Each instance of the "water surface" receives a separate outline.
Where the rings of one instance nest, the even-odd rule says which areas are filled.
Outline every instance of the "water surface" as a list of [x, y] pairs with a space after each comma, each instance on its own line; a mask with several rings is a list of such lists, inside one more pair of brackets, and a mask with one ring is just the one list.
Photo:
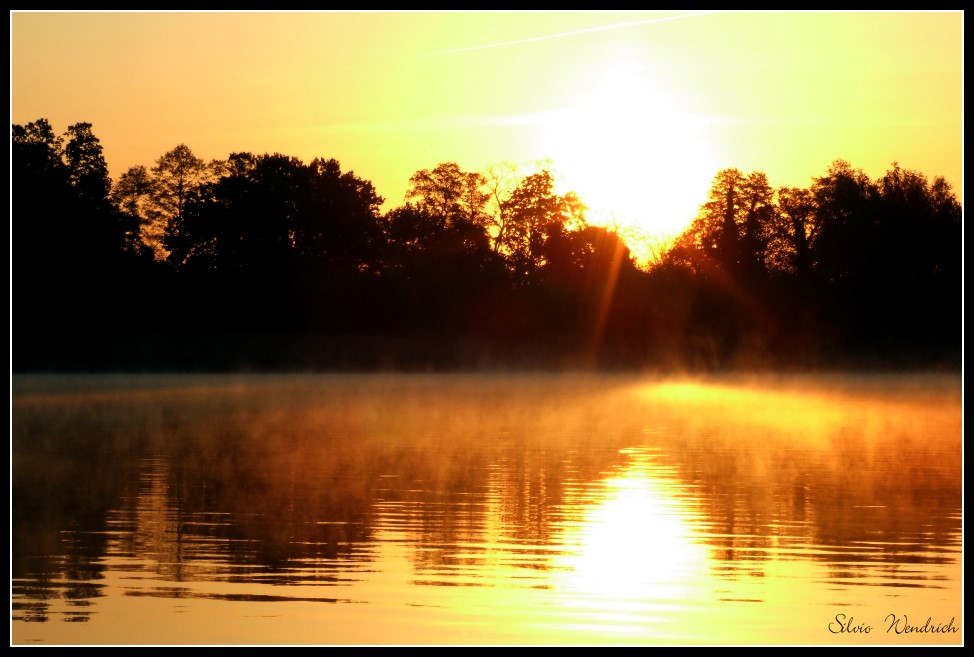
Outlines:
[[12, 444], [12, 643], [20, 644], [903, 644], [962, 643], [962, 419], [960, 376], [824, 376], [666, 380], [629, 376], [298, 375], [284, 376], [14, 376]]

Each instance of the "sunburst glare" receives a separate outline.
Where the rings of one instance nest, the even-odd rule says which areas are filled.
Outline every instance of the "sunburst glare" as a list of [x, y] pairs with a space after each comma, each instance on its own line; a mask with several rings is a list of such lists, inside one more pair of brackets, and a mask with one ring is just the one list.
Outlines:
[[634, 227], [655, 238], [670, 237], [682, 231], [704, 200], [714, 171], [714, 158], [706, 140], [705, 121], [686, 112], [674, 97], [652, 82], [643, 67], [628, 59], [619, 59], [607, 66], [593, 84], [581, 93], [570, 107], [538, 117], [546, 152], [550, 152], [565, 187], [575, 190], [590, 208], [590, 217], [594, 222], [621, 227]]

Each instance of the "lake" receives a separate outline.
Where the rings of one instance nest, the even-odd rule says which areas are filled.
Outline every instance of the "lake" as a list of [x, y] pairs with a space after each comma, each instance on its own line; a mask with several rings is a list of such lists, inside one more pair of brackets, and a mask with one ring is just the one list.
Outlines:
[[682, 379], [627, 375], [471, 374], [307, 375], [16, 375], [12, 376], [11, 635], [12, 644], [615, 645], [903, 645], [963, 643], [962, 386], [961, 374], [732, 376]]

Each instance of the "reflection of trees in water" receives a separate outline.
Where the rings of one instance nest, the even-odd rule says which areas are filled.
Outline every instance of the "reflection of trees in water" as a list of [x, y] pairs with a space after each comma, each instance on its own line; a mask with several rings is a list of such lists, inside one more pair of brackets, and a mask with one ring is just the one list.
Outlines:
[[169, 456], [171, 460], [170, 495], [178, 498], [182, 509], [181, 531], [192, 540], [186, 558], [205, 565], [193, 578], [224, 580], [228, 582], [330, 584], [342, 582], [371, 559], [372, 503], [383, 465], [380, 453], [372, 457], [374, 437], [363, 436], [356, 427], [355, 409], [332, 406], [327, 399], [308, 398], [290, 399], [272, 394], [269, 399], [251, 391], [226, 402], [226, 407], [202, 417], [190, 414], [170, 439]]
[[905, 411], [886, 409], [894, 415], [886, 424], [894, 425], [902, 413], [931, 413], [930, 426], [920, 433], [912, 429], [885, 432], [857, 423], [806, 442], [788, 434], [765, 433], [759, 441], [748, 438], [766, 431], [761, 427], [739, 427], [736, 420], [698, 432], [686, 431], [681, 445], [672, 446], [687, 482], [701, 486], [701, 527], [718, 563], [716, 571], [730, 577], [763, 573], [762, 563], [770, 559], [810, 559], [826, 563], [835, 578], [880, 577], [886, 580], [914, 580], [926, 577], [920, 571], [886, 566], [907, 563], [930, 566], [955, 562], [959, 553], [962, 487], [959, 430], [942, 421], [940, 412], [908, 407]]
[[[441, 465], [436, 468], [439, 478], [435, 485], [425, 480], [427, 474], [421, 469], [403, 472], [399, 480], [405, 488], [388, 492], [385, 499], [395, 504], [406, 539], [416, 547], [411, 557], [419, 572], [444, 574], [469, 572], [470, 567], [508, 565], [518, 568], [547, 569], [554, 529], [561, 517], [565, 463], [561, 451], [526, 445], [520, 438], [500, 439], [495, 436], [487, 441], [494, 444], [489, 448], [478, 448], [457, 437], [446, 441], [439, 457]], [[471, 456], [475, 457], [473, 463], [463, 464]]]
[[[83, 602], [96, 595], [108, 554], [152, 560], [156, 575], [169, 581], [336, 584], [352, 579], [376, 557], [377, 531], [400, 531], [417, 573], [442, 575], [436, 583], [461, 582], [477, 568], [497, 564], [520, 569], [549, 569], [565, 528], [601, 501], [598, 483], [620, 473], [630, 459], [620, 449], [650, 445], [676, 486], [692, 492], [685, 519], [710, 549], [719, 575], [762, 574], [768, 559], [811, 559], [834, 565], [836, 577], [893, 564], [935, 564], [956, 559], [962, 517], [958, 413], [893, 405], [886, 421], [844, 421], [807, 431], [779, 429], [755, 418], [747, 403], [730, 414], [724, 406], [618, 395], [619, 380], [545, 377], [348, 377], [187, 379], [168, 387], [153, 379], [132, 379], [150, 390], [15, 398], [13, 448], [13, 572], [17, 613], [24, 619], [44, 619], [51, 598]], [[885, 569], [883, 578], [906, 580], [917, 573]], [[866, 416], [884, 413], [865, 403]]]
[[50, 607], [62, 602], [72, 610], [63, 612], [76, 621], [87, 618], [88, 600], [100, 596], [105, 565], [104, 558], [109, 540], [107, 515], [134, 474], [132, 458], [141, 448], [139, 436], [107, 434], [101, 423], [107, 408], [96, 401], [68, 397], [61, 404], [51, 404], [44, 400], [17, 399], [13, 402], [11, 505], [12, 518], [11, 565], [14, 619], [47, 620]]
[[822, 483], [813, 492], [818, 513], [811, 540], [833, 550], [825, 560], [839, 562], [830, 570], [835, 578], [878, 576], [904, 583], [921, 581], [930, 577], [931, 566], [955, 563], [960, 554], [962, 493], [960, 444], [946, 445], [939, 440], [890, 438], [871, 445], [852, 439], [842, 452], [843, 467], [831, 470], [823, 468], [818, 478]]
[[106, 565], [106, 556], [149, 561], [148, 570], [165, 581], [219, 580], [277, 582], [309, 578], [307, 567], [294, 576], [287, 564], [316, 564], [312, 578], [328, 581], [338, 569], [327, 562], [350, 557], [354, 544], [367, 540], [368, 476], [362, 471], [363, 455], [338, 440], [304, 441], [302, 449], [282, 431], [270, 430], [266, 418], [270, 404], [218, 386], [211, 389], [138, 391], [22, 397], [14, 405], [12, 506], [13, 510], [12, 573], [16, 582], [14, 606], [26, 620], [46, 620], [48, 606], [44, 599], [70, 600], [97, 595]]
[[[575, 430], [586, 423], [564, 409], [563, 389], [542, 393], [546, 381], [510, 386], [506, 379], [457, 378], [453, 386], [434, 379], [388, 380], [350, 377], [298, 379], [212, 380], [197, 388], [200, 379], [186, 378], [184, 386], [172, 386], [163, 380], [133, 379], [134, 385], [149, 387], [110, 394], [94, 385], [91, 394], [69, 389], [57, 402], [50, 397], [23, 398], [16, 406], [16, 549], [25, 554], [41, 555], [40, 562], [55, 577], [88, 580], [99, 577], [108, 551], [151, 561], [153, 574], [170, 581], [214, 580], [279, 583], [312, 580], [331, 583], [371, 557], [376, 503], [410, 503], [410, 540], [416, 547], [416, 562], [458, 559], [430, 546], [484, 544], [490, 536], [525, 547], [550, 542], [565, 477], [595, 477], [604, 467], [591, 454], [598, 435]], [[57, 544], [59, 532], [84, 517], [92, 519], [91, 534], [79, 535], [76, 549]], [[28, 578], [38, 578], [37, 565], [14, 569]], [[552, 425], [564, 426], [570, 438], [552, 437]], [[77, 495], [63, 495], [74, 484]], [[85, 563], [96, 570], [80, 572]]]
[[591, 408], [581, 394], [582, 387], [556, 383], [554, 390], [544, 388], [558, 379], [460, 377], [446, 385], [415, 383], [408, 397], [387, 404], [395, 418], [394, 445], [383, 459], [391, 476], [379, 496], [383, 526], [394, 528], [412, 548], [410, 558], [424, 583], [493, 585], [483, 577], [482, 568], [549, 569], [557, 533], [566, 516], [566, 483], [577, 477], [594, 479], [620, 457], [608, 438], [581, 430], [591, 423]]
[[546, 544], [552, 539], [553, 527], [559, 520], [557, 509], [563, 501], [563, 483], [567, 464], [560, 451], [539, 448], [512, 449], [496, 464], [492, 472], [492, 493], [497, 496], [499, 511], [499, 520], [510, 540], [528, 543]]

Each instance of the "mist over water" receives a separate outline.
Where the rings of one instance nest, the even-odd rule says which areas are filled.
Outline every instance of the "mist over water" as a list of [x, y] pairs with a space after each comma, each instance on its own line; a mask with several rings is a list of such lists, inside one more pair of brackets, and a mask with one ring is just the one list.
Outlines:
[[12, 462], [12, 642], [19, 644], [871, 644], [962, 643], [962, 425], [960, 377], [954, 375], [721, 377], [681, 379], [594, 375], [328, 375], [14, 376]]

